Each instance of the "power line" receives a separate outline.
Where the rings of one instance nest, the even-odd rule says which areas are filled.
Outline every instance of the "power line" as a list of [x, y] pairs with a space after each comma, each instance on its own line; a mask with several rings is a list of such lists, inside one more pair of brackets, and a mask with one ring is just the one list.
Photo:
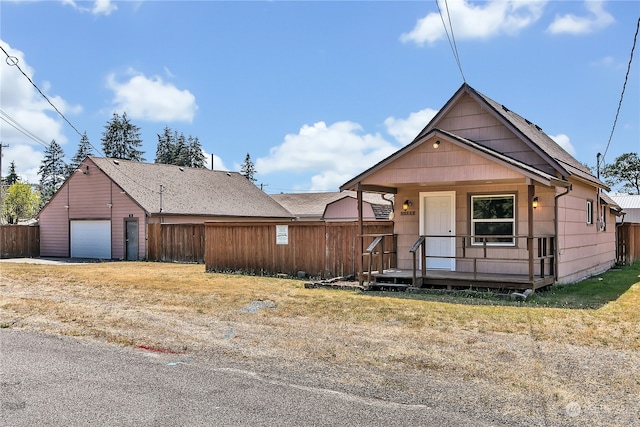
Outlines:
[[15, 129], [34, 141], [35, 142], [45, 147], [45, 148], [49, 145], [45, 141], [35, 135], [28, 130], [13, 118], [9, 114], [2, 110], [0, 110], [0, 118]]
[[443, 26], [455, 59], [463, 80], [466, 84], [466, 80], [463, 72], [459, 55], [456, 44], [452, 25], [451, 20], [451, 16], [449, 11], [448, 4], [447, 0], [444, 0], [447, 11], [448, 19], [449, 23], [449, 27], [451, 31], [451, 36], [449, 36], [449, 31], [443, 17], [442, 11], [439, 4], [439, 0], [436, 0], [436, 2]]
[[49, 99], [38, 87], [31, 79], [21, 68], [18, 63], [18, 58], [9, 55], [4, 48], [0, 45], [0, 49], [4, 52], [7, 57], [5, 62], [10, 66], [15, 66], [23, 75], [47, 101], [54, 109], [71, 127], [79, 136], [83, 136], [75, 127], [58, 109]]
[[631, 67], [639, 29], [640, 27], [640, 17], [638, 20], [635, 34], [629, 60], [624, 82], [620, 98], [612, 128], [606, 148], [603, 157], [603, 162], [611, 142], [614, 132], [620, 111], [630, 71]]

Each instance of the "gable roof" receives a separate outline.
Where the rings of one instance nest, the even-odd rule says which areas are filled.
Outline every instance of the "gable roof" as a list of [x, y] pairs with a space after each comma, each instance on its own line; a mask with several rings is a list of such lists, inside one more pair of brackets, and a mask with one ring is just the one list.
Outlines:
[[[504, 164], [514, 166], [522, 171], [532, 172], [556, 183], [563, 183], [571, 176], [578, 178], [600, 188], [608, 189], [608, 187], [591, 173], [588, 168], [579, 162], [542, 131], [540, 127], [477, 91], [465, 82], [417, 136], [412, 142], [356, 177], [341, 186], [340, 189], [349, 189], [362, 179], [434, 136], [434, 132], [442, 133], [449, 137], [452, 142], [462, 143], [478, 152], [490, 156]], [[547, 171], [543, 171], [497, 151], [480, 142], [471, 140], [440, 129], [436, 126], [449, 111], [466, 93], [485, 107], [488, 111], [522, 140], [531, 150], [535, 152], [563, 178], [557, 179]]]
[[[300, 218], [307, 217], [316, 217], [321, 218], [325, 211], [327, 205], [348, 197], [356, 199], [358, 193], [351, 191], [345, 191], [341, 192], [303, 193], [292, 193], [270, 194], [272, 198], [295, 216]], [[389, 206], [389, 211], [391, 203], [387, 200], [383, 199], [381, 195], [377, 194], [363, 193], [363, 201], [372, 205], [375, 214], [377, 208], [382, 216], [386, 210], [383, 206]], [[388, 211], [385, 218], [388, 218]]]
[[293, 215], [239, 173], [161, 164], [155, 164], [108, 158], [89, 156], [90, 160], [149, 214], [213, 216], [255, 217], [268, 218], [293, 218]]

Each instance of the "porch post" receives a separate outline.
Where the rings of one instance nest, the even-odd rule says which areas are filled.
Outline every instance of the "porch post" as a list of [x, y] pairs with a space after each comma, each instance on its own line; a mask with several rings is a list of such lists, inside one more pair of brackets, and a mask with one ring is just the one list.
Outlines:
[[534, 270], [533, 249], [534, 220], [533, 199], [535, 195], [535, 185], [530, 183], [528, 185], [528, 201], [527, 205], [528, 215], [528, 232], [527, 243], [528, 257], [529, 267], [528, 265], [529, 273], [529, 279], [531, 282], [533, 287]]
[[357, 200], [358, 222], [358, 232], [359, 238], [358, 253], [357, 270], [358, 280], [361, 286], [362, 282], [360, 278], [360, 274], [364, 272], [363, 270], [364, 264], [363, 265], [364, 243], [364, 235], [363, 212], [363, 204], [362, 189], [360, 183], [358, 183], [357, 188]]

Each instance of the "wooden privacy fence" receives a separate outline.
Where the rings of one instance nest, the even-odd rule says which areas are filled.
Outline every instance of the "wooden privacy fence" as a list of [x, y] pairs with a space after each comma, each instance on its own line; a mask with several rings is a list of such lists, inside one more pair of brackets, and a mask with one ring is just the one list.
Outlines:
[[640, 259], [640, 223], [624, 223], [621, 225], [617, 226], [617, 240], [618, 248], [617, 252], [618, 258], [617, 262], [628, 265], [631, 264], [635, 261]]
[[[359, 266], [359, 239], [357, 222], [293, 222], [284, 224], [268, 223], [222, 223], [206, 222], [205, 227], [205, 265], [207, 271], [237, 271], [270, 274], [286, 274], [294, 276], [303, 271], [313, 277], [327, 278], [351, 275], [357, 275]], [[393, 233], [393, 223], [389, 221], [373, 221], [364, 223], [365, 247], [375, 238], [367, 235]], [[390, 248], [396, 245], [392, 234], [385, 246]], [[389, 262], [395, 263], [395, 259]]]
[[156, 223], [147, 225], [147, 259], [151, 261], [174, 262], [200, 263], [204, 262], [204, 224], [162, 224]]
[[40, 230], [39, 226], [20, 225], [2, 225], [0, 228], [0, 258], [23, 258], [38, 257], [40, 254]]

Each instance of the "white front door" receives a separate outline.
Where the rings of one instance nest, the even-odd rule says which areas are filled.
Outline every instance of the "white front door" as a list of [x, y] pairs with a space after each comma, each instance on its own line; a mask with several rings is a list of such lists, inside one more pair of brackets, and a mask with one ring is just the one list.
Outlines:
[[420, 210], [421, 214], [420, 229], [420, 234], [426, 236], [452, 236], [450, 237], [426, 237], [426, 269], [434, 269], [455, 270], [455, 258], [443, 258], [455, 256], [455, 233], [455, 192], [451, 191], [444, 192], [430, 192], [420, 193]]

